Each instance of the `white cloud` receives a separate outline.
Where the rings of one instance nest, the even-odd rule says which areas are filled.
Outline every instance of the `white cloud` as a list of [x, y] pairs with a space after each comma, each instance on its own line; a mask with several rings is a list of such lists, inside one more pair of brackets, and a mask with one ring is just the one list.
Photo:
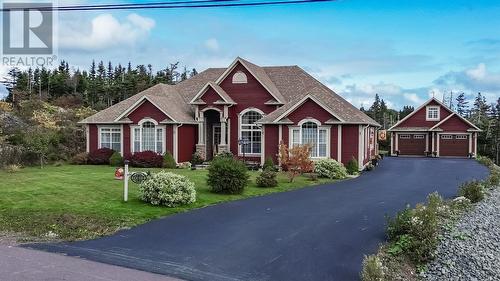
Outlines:
[[213, 38], [209, 38], [211, 39], [207, 39], [204, 43], [204, 45], [208, 50], [216, 52], [217, 51], [219, 51], [220, 47], [218, 42], [217, 39]]
[[424, 101], [420, 96], [415, 93], [404, 93], [403, 95], [405, 99], [409, 101], [415, 105], [419, 105], [423, 103]]
[[154, 28], [155, 22], [153, 19], [141, 16], [133, 13], [128, 15], [125, 20], [121, 21], [110, 14], [102, 14], [95, 17], [90, 22], [82, 22], [66, 25], [62, 23], [60, 33], [61, 34], [59, 42], [62, 49], [96, 51], [115, 47], [132, 46], [145, 39], [149, 36], [150, 31]]

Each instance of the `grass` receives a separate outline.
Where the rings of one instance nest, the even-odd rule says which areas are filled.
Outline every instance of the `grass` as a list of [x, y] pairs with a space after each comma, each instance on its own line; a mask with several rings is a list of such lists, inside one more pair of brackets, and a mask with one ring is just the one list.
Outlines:
[[79, 166], [65, 165], [60, 167], [48, 166], [43, 169], [35, 168], [26, 168], [14, 173], [0, 172], [0, 230], [21, 233], [29, 240], [38, 239], [51, 239], [56, 238], [66, 240], [88, 239], [113, 233], [120, 229], [144, 223], [152, 219], [158, 218], [180, 212], [228, 201], [295, 189], [306, 186], [330, 182], [328, 179], [319, 179], [315, 182], [301, 176], [296, 178], [293, 183], [289, 183], [285, 174], [278, 174], [279, 186], [274, 188], [258, 188], [254, 181], [259, 172], [250, 172], [252, 179], [242, 195], [222, 195], [209, 192], [206, 182], [207, 170], [188, 170], [176, 169], [171, 171], [186, 176], [194, 182], [197, 190], [197, 201], [192, 204], [176, 208], [158, 207], [152, 206], [138, 199], [139, 194], [137, 185], [131, 182], [129, 189], [129, 202], [123, 202], [123, 181], [114, 180], [114, 167], [102, 166]]

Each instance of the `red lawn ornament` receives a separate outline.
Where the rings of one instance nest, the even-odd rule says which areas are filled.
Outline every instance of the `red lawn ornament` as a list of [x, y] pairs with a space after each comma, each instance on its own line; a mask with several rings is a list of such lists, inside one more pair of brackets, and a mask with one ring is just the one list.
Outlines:
[[119, 180], [123, 180], [124, 178], [124, 169], [120, 167], [121, 168], [117, 168], [115, 171], [115, 179]]

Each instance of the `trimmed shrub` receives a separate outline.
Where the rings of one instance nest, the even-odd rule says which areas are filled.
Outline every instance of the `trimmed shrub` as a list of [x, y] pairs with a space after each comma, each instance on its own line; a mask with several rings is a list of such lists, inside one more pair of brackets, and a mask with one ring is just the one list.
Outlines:
[[111, 149], [107, 148], [101, 148], [89, 153], [87, 162], [88, 164], [99, 165], [107, 165], [109, 164], [109, 160], [112, 155], [115, 152]]
[[347, 173], [350, 175], [354, 175], [358, 174], [359, 170], [359, 165], [357, 160], [354, 157], [347, 163], [346, 167]]
[[110, 166], [118, 167], [123, 165], [124, 160], [120, 153], [116, 152], [114, 152], [110, 158], [109, 160], [110, 164]]
[[269, 170], [274, 171], [276, 170], [274, 162], [272, 157], [270, 156], [268, 156], [265, 160], [263, 167], [263, 170]]
[[70, 162], [71, 164], [78, 165], [83, 165], [87, 164], [88, 158], [88, 154], [85, 152], [81, 152], [83, 153], [79, 153], [73, 156]]
[[153, 205], [163, 205], [169, 207], [174, 207], [194, 203], [196, 200], [196, 192], [194, 184], [185, 177], [171, 172], [160, 171], [162, 172], [154, 174], [142, 183], [139, 185], [140, 196], [141, 200], [151, 203]]
[[247, 169], [243, 162], [240, 161], [233, 158], [223, 157], [219, 157], [214, 159], [208, 169], [208, 174], [207, 183], [211, 192], [229, 194], [241, 194], [248, 182], [249, 177]]
[[176, 168], [177, 165], [172, 155], [168, 150], [164, 155], [163, 158], [163, 167], [170, 169], [172, 169]]
[[472, 203], [476, 203], [484, 199], [484, 192], [482, 183], [478, 181], [471, 181], [463, 184], [459, 187], [459, 196], [462, 196], [468, 198]]
[[376, 255], [372, 255], [368, 256], [365, 255], [363, 260], [362, 267], [362, 271], [360, 275], [362, 281], [385, 281], [382, 262], [380, 260]]
[[196, 152], [192, 155], [191, 164], [194, 165], [198, 165], [203, 164], [204, 160], [201, 156], [200, 153]]
[[278, 183], [276, 177], [276, 172], [273, 172], [275, 171], [268, 169], [264, 169], [256, 179], [256, 182], [257, 186], [262, 187], [274, 187], [278, 185]]
[[231, 152], [227, 151], [223, 151], [225, 152], [221, 152], [217, 154], [214, 158], [214, 160], [222, 158], [234, 158], [234, 156]]
[[156, 167], [161, 168], [163, 165], [163, 159], [162, 155], [152, 151], [145, 151], [141, 152], [135, 152], [132, 156], [130, 160], [130, 164], [135, 167], [140, 167], [151, 168]]
[[347, 177], [347, 171], [345, 167], [340, 163], [333, 159], [323, 159], [316, 161], [314, 167], [314, 172], [318, 174], [319, 176], [320, 177], [334, 179], [342, 179]]

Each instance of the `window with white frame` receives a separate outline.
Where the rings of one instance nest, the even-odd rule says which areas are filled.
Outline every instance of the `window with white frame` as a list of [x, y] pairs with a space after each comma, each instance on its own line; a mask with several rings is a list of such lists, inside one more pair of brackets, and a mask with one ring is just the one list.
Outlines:
[[398, 138], [403, 139], [410, 139], [410, 135], [404, 134], [398, 136], [400, 137]]
[[239, 71], [235, 73], [232, 78], [232, 83], [235, 84], [243, 84], [247, 83], [247, 78], [246, 74], [240, 71]]
[[456, 135], [455, 138], [458, 139], [467, 139], [467, 135]]
[[413, 138], [416, 139], [424, 139], [425, 136], [421, 134], [417, 134], [419, 135], [413, 135]]
[[439, 106], [427, 106], [426, 109], [426, 120], [429, 121], [436, 121], [440, 120], [439, 111]]
[[262, 114], [257, 111], [253, 110], [249, 110], [243, 114], [240, 118], [240, 137], [242, 140], [246, 140], [246, 144], [240, 146], [240, 153], [253, 154], [261, 154], [262, 131], [261, 127], [255, 122], [262, 118]]
[[311, 145], [310, 157], [317, 158], [328, 157], [328, 128], [320, 127], [316, 122], [308, 121], [303, 123], [300, 127], [295, 127], [291, 129], [291, 147], [298, 145], [307, 144]]
[[441, 139], [452, 139], [453, 137], [453, 135], [441, 135]]
[[117, 127], [101, 127], [99, 128], [100, 134], [99, 132], [100, 137], [99, 142], [99, 148], [109, 148], [115, 150], [113, 151], [121, 152], [121, 128]]
[[139, 124], [139, 126], [133, 127], [133, 152], [149, 151], [153, 151], [162, 154], [164, 153], [165, 139], [164, 126], [160, 126], [156, 124], [151, 121], [146, 121]]

